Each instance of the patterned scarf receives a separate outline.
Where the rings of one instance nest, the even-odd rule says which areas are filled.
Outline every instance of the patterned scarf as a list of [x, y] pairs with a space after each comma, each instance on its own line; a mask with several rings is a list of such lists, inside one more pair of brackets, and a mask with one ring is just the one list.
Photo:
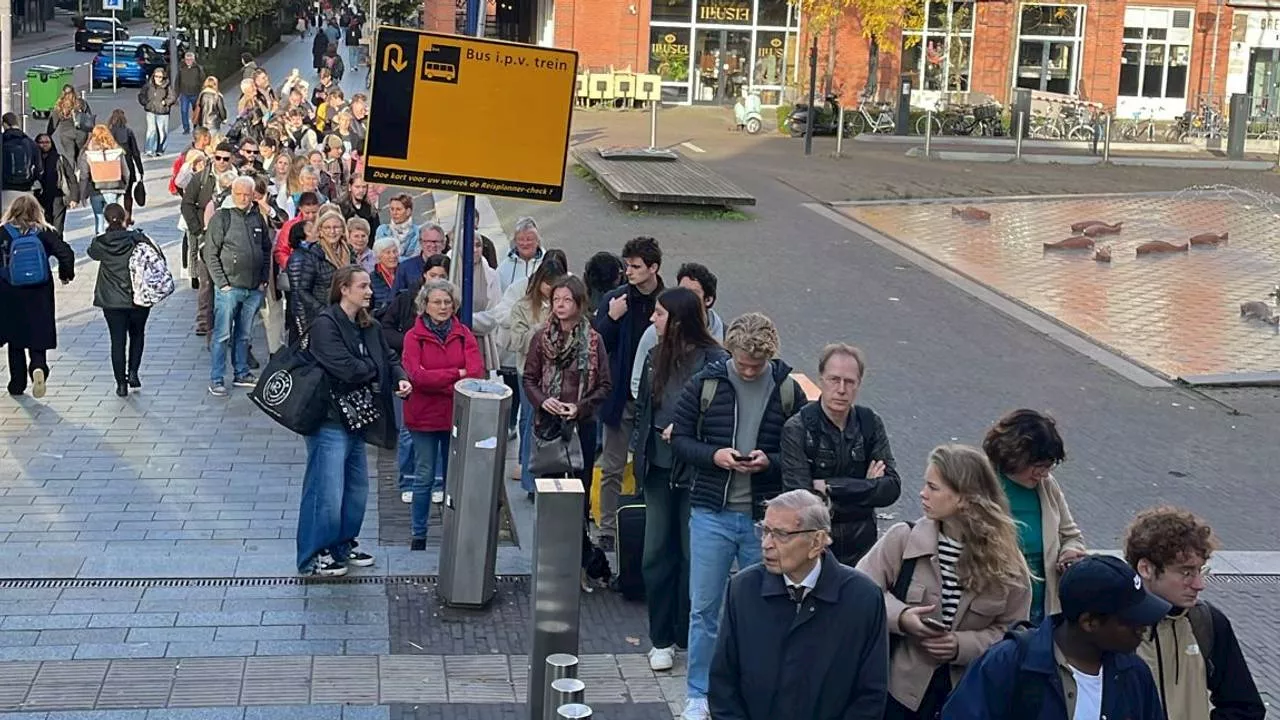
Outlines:
[[579, 375], [578, 400], [582, 397], [595, 380], [593, 373], [599, 352], [597, 336], [591, 333], [589, 323], [582, 318], [570, 333], [565, 333], [556, 317], [549, 317], [543, 328], [543, 351], [546, 361], [543, 366], [542, 387], [546, 388], [548, 396], [559, 398], [563, 384], [563, 371], [576, 364]]
[[432, 332], [440, 341], [442, 345], [446, 343], [446, 339], [451, 332], [453, 325], [453, 317], [447, 319], [442, 323], [437, 323], [428, 316], [424, 315], [422, 319], [426, 328]]

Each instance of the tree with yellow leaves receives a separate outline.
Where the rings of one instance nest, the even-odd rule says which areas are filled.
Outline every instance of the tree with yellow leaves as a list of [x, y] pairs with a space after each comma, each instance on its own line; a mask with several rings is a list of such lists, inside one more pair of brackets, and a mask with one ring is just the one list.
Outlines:
[[830, 93], [835, 64], [835, 35], [840, 21], [846, 12], [851, 11], [859, 18], [862, 34], [869, 42], [870, 57], [868, 83], [874, 85], [878, 53], [882, 49], [880, 45], [893, 29], [923, 27], [925, 0], [790, 0], [792, 4], [799, 7], [812, 37], [823, 31], [828, 33], [828, 49], [824, 85]]

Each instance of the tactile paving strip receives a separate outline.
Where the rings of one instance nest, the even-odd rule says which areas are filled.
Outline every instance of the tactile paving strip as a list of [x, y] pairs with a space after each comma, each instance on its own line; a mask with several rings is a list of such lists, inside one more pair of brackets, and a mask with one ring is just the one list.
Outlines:
[[[1207, 190], [1166, 196], [1140, 195], [1096, 198], [859, 205], [837, 208], [843, 214], [973, 279], [1064, 324], [1090, 339], [1163, 375], [1193, 383], [1280, 378], [1280, 334], [1268, 324], [1239, 317], [1241, 302], [1265, 299], [1280, 281], [1280, 200], [1240, 191]], [[1112, 250], [1111, 263], [1095, 262], [1092, 250], [1046, 251], [1042, 244], [1070, 237], [1072, 223], [1089, 220], [1124, 223], [1120, 234], [1098, 237], [1096, 245]], [[1136, 257], [1136, 246], [1157, 239], [1181, 245], [1196, 234], [1229, 232], [1229, 243], [1218, 247], [1193, 247], [1185, 253]], [[952, 213], [953, 206], [971, 206], [990, 212], [990, 221], [967, 220]]]

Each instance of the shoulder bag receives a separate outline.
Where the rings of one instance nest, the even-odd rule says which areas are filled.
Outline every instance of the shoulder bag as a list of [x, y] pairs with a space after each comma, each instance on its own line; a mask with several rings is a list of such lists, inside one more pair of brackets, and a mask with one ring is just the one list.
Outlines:
[[309, 333], [305, 331], [299, 339], [279, 351], [269, 359], [255, 387], [249, 394], [250, 400], [275, 421], [294, 432], [303, 435], [313, 434], [327, 418], [330, 399], [329, 385], [326, 373], [309, 353]]

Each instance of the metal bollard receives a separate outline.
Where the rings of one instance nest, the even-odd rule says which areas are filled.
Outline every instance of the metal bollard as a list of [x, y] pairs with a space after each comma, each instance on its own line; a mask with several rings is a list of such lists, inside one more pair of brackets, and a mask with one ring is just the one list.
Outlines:
[[545, 663], [545, 680], [547, 687], [544, 693], [540, 717], [546, 720], [555, 720], [557, 708], [566, 703], [578, 702], [582, 699], [560, 699], [555, 689], [555, 683], [565, 680], [573, 680], [580, 683], [577, 679], [577, 675], [579, 664], [578, 658], [572, 654], [562, 653], [554, 653], [547, 656]]
[[592, 711], [590, 707], [584, 704], [578, 703], [573, 703], [560, 706], [557, 711], [556, 719], [577, 720], [593, 717]]
[[656, 100], [651, 102], [650, 144], [649, 147], [651, 150], [657, 147], [656, 143], [658, 118], [658, 107], [661, 102]]
[[1103, 164], [1109, 163], [1111, 140], [1111, 122], [1112, 118], [1110, 113], [1104, 114], [1103, 133]]
[[545, 720], [556, 720], [556, 711], [565, 705], [585, 703], [585, 684], [581, 679], [566, 677], [552, 681], [547, 697]]
[[930, 157], [932, 130], [932, 122], [933, 116], [932, 109], [930, 108], [926, 110], [926, 120], [925, 137], [924, 154], [926, 159]]
[[583, 484], [577, 478], [547, 479], [536, 479], [536, 497], [533, 539], [532, 647], [528, 662], [528, 717], [532, 720], [542, 720], [543, 704], [548, 688], [546, 659], [556, 653], [577, 653], [579, 640], [581, 588], [582, 517], [585, 500]]
[[844, 107], [842, 106], [838, 109], [837, 134], [835, 157], [839, 158], [841, 156], [843, 132], [844, 127], [843, 122]]
[[1016, 117], [1015, 150], [1015, 160], [1021, 160], [1022, 149], [1024, 120], [1024, 113], [1020, 110]]

